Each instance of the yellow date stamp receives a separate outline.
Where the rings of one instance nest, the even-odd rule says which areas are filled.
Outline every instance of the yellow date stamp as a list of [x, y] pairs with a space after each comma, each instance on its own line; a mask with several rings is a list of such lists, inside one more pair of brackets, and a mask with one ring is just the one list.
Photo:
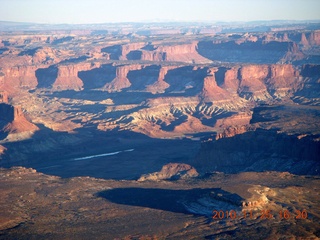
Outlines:
[[259, 219], [257, 218], [264, 219], [273, 219], [277, 217], [281, 219], [306, 219], [308, 218], [308, 214], [306, 210], [296, 210], [293, 212], [288, 211], [290, 210], [284, 209], [277, 212], [271, 212], [273, 211], [266, 209], [264, 209], [259, 211], [247, 210], [242, 210], [241, 212], [233, 210], [213, 210], [212, 213], [212, 219], [220, 220], [225, 219]]

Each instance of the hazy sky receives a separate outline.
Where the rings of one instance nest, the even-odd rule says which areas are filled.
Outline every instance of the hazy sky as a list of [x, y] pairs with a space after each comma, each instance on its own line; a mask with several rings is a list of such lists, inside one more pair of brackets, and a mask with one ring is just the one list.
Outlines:
[[241, 21], [264, 20], [311, 20], [320, 19], [320, 0], [0, 0], [0, 20], [5, 21], [31, 22], [42, 23], [92, 23], [140, 21], [161, 21], [165, 20], [184, 21]]

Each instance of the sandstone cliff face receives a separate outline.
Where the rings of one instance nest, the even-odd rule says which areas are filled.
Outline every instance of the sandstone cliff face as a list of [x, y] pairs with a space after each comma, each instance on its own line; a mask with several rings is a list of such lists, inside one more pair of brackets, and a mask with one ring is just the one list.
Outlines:
[[[225, 67], [211, 68], [198, 68], [175, 66], [142, 65], [140, 64], [101, 67], [100, 64], [95, 64], [83, 62], [85, 63], [53, 65], [48, 68], [39, 69], [35, 66], [15, 67], [4, 69], [4, 73], [1, 77], [2, 87], [5, 91], [5, 86], [9, 86], [12, 88], [22, 88], [33, 89], [35, 86], [49, 88], [53, 90], [77, 90], [95, 88], [100, 88], [109, 91], [120, 91], [127, 88], [134, 90], [157, 93], [186, 91], [195, 95], [200, 94], [205, 101], [215, 101], [228, 100], [240, 97], [249, 100], [265, 101], [274, 97], [284, 97], [290, 93], [296, 91], [299, 72], [290, 64], [254, 65], [234, 66], [229, 68]], [[108, 80], [114, 73], [114, 77]]]
[[[246, 131], [246, 125], [250, 125], [251, 113], [246, 110], [250, 104], [255, 104], [260, 101], [269, 102], [275, 99], [290, 97], [296, 90], [297, 81], [299, 77], [298, 71], [291, 65], [273, 64], [275, 65], [251, 65], [228, 67], [209, 67], [173, 66], [139, 65], [135, 67], [121, 66], [117, 67], [116, 78], [109, 85], [109, 91], [117, 89], [125, 91], [162, 92], [161, 96], [147, 100], [141, 109], [113, 122], [114, 125], [121, 124], [127, 128], [154, 137], [170, 137], [185, 133], [190, 133], [226, 129], [217, 138], [232, 136]], [[106, 128], [112, 129], [111, 123]], [[239, 114], [233, 113], [241, 110]], [[118, 88], [111, 84], [117, 84]], [[181, 93], [185, 97], [179, 96]], [[101, 129], [105, 128], [101, 125]]]
[[318, 30], [316, 31], [311, 32], [309, 37], [308, 40], [311, 45], [314, 45], [319, 46], [320, 44], [320, 31]]
[[[155, 51], [144, 51], [146, 50], [138, 52], [140, 53], [140, 59], [146, 61], [155, 61], [157, 62], [166, 61], [167, 57], [166, 53], [165, 52]], [[138, 56], [137, 57], [138, 59]]]
[[168, 71], [178, 68], [178, 66], [161, 66], [159, 72], [157, 81], [155, 83], [148, 86], [147, 87], [147, 91], [148, 91], [154, 94], [159, 93], [164, 93], [166, 88], [167, 89], [170, 85], [166, 82], [165, 81], [165, 76], [167, 75]]
[[299, 44], [303, 45], [305, 47], [315, 46], [319, 46], [320, 44], [320, 32], [318, 29], [317, 31], [305, 32], [301, 33], [300, 37], [300, 41]]
[[240, 96], [245, 98], [249, 100], [262, 101], [263, 101], [271, 97], [267, 90], [267, 88], [264, 83], [264, 79], [268, 78], [269, 73], [269, 69], [268, 65], [247, 65], [249, 66], [244, 66], [239, 69], [239, 78], [240, 82], [239, 87], [239, 92]]
[[303, 46], [308, 46], [309, 44], [309, 42], [306, 37], [305, 33], [302, 33], [301, 35], [301, 39], [300, 44], [305, 45]]
[[196, 43], [192, 43], [190, 44], [185, 44], [170, 46], [159, 46], [157, 49], [157, 51], [166, 53], [166, 59], [163, 60], [173, 61], [177, 61], [177, 57], [178, 59], [179, 55], [182, 55], [190, 53], [196, 53]]
[[271, 65], [270, 68], [270, 78], [289, 78], [296, 77], [298, 76], [298, 72], [294, 69], [293, 65], [287, 64], [279, 64], [277, 65]]
[[260, 80], [264, 79], [268, 77], [269, 71], [268, 65], [248, 65], [241, 67], [239, 73], [240, 80], [258, 79]]
[[39, 130], [37, 126], [29, 122], [25, 117], [22, 111], [21, 106], [14, 106], [4, 103], [0, 103], [0, 134], [1, 138], [15, 138], [20, 139], [26, 136], [29, 137], [29, 135], [23, 135], [23, 133], [29, 133], [31, 134], [36, 131]]
[[144, 47], [145, 45], [146, 47], [146, 43], [142, 42], [137, 42], [139, 43], [132, 43], [124, 45], [121, 47], [122, 53], [120, 57], [118, 58], [121, 60], [127, 60], [128, 58], [128, 56], [127, 56], [130, 52], [138, 50]]
[[181, 62], [194, 63], [192, 62], [199, 63], [207, 63], [211, 61], [198, 54], [197, 50], [197, 46], [198, 42], [191, 42], [193, 43], [168, 46], [159, 46], [155, 51], [157, 52], [164, 53], [163, 58], [164, 61], [170, 61]]
[[52, 89], [55, 90], [81, 90], [83, 86], [83, 84], [82, 80], [78, 77], [78, 73], [81, 71], [85, 71], [91, 69], [92, 67], [90, 63], [85, 63], [87, 64], [64, 65], [58, 65], [58, 70], [56, 79], [52, 85]]
[[277, 97], [284, 97], [291, 92], [292, 93], [295, 89], [299, 74], [292, 65], [272, 64], [274, 65], [254, 65], [244, 66], [239, 69], [239, 77], [240, 81], [239, 90], [240, 95], [248, 99], [263, 100], [271, 99], [272, 96]]
[[[201, 95], [203, 96], [204, 101], [209, 102], [213, 102], [218, 105], [220, 105], [216, 102], [229, 100], [231, 101], [234, 97], [232, 93], [228, 92], [227, 90], [222, 87], [218, 86], [215, 74], [215, 73], [219, 70], [215, 68], [213, 69], [208, 69], [208, 76], [206, 76], [203, 80], [203, 87]], [[232, 79], [236, 81], [238, 80], [234, 79]], [[234, 103], [236, 103], [236, 99], [235, 101]]]
[[292, 41], [296, 43], [305, 48], [313, 47], [315, 46], [319, 46], [320, 44], [320, 32], [319, 30], [314, 30], [316, 31], [295, 32], [289, 33], [287, 35], [290, 41]]
[[[238, 90], [239, 84], [238, 75], [239, 67], [236, 66], [229, 69], [226, 69], [221, 81], [220, 82], [217, 75], [217, 71], [215, 74], [216, 74], [216, 78], [218, 81], [218, 85], [222, 87], [228, 91], [234, 94], [236, 94]], [[219, 70], [221, 69], [220, 67]]]
[[269, 78], [265, 80], [269, 93], [273, 96], [277, 98], [283, 98], [287, 96], [291, 96], [293, 92], [297, 91], [298, 83], [299, 73], [292, 65], [286, 64], [288, 65], [271, 65], [269, 68], [270, 73], [270, 77]]
[[79, 76], [79, 72], [87, 71], [97, 66], [93, 64], [89, 63], [76, 63], [78, 64], [56, 65], [52, 65], [47, 68], [40, 68], [36, 70], [37, 86], [39, 88], [48, 88], [54, 90], [81, 90], [84, 84], [82, 80]]
[[128, 78], [127, 77], [129, 72], [142, 69], [143, 66], [138, 64], [139, 65], [128, 65], [118, 66], [116, 69], [116, 76], [111, 82], [104, 85], [103, 89], [113, 92], [114, 91], [119, 91], [122, 89], [127, 88], [131, 86], [131, 84]]
[[36, 66], [16, 66], [18, 67], [13, 67], [2, 69], [3, 74], [4, 72], [3, 84], [9, 86], [13, 88], [23, 88], [32, 89], [36, 87], [38, 83], [36, 78], [35, 71], [39, 68]]
[[207, 63], [211, 61], [198, 54], [196, 50], [197, 46], [197, 42], [191, 42], [193, 43], [185, 44], [159, 45], [159, 46], [150, 45], [146, 45], [142, 43], [131, 44], [125, 45], [121, 47], [121, 57], [118, 58], [126, 59], [125, 57], [130, 60], [157, 61], [156, 62], [168, 61], [194, 63], [192, 62], [201, 63]]
[[297, 43], [292, 43], [289, 47], [288, 51], [285, 55], [281, 60], [280, 62], [282, 63], [287, 62], [291, 63], [289, 62], [300, 60], [306, 57], [305, 56], [301, 51]]

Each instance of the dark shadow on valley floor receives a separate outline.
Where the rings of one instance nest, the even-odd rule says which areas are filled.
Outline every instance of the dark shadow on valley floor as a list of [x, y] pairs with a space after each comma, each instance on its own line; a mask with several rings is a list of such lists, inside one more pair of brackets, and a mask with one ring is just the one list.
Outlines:
[[[215, 210], [214, 206], [222, 210], [229, 207], [235, 209], [241, 205], [243, 200], [239, 195], [230, 193], [219, 188], [213, 188], [201, 189], [199, 188], [182, 190], [170, 189], [146, 188], [117, 188], [104, 191], [98, 193], [98, 196], [106, 199], [111, 202], [123, 205], [136, 206], [149, 208], [177, 213], [201, 215], [211, 215], [212, 211]], [[197, 200], [201, 199], [201, 201]]]

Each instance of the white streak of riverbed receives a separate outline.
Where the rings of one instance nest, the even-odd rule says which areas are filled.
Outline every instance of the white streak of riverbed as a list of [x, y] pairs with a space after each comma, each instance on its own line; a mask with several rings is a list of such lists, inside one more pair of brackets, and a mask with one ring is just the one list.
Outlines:
[[116, 155], [123, 152], [130, 152], [135, 150], [133, 149], [129, 149], [127, 150], [114, 152], [101, 154], [88, 156], [84, 157], [76, 158], [71, 161], [78, 161], [90, 159], [95, 158], [101, 157], [108, 156]]

